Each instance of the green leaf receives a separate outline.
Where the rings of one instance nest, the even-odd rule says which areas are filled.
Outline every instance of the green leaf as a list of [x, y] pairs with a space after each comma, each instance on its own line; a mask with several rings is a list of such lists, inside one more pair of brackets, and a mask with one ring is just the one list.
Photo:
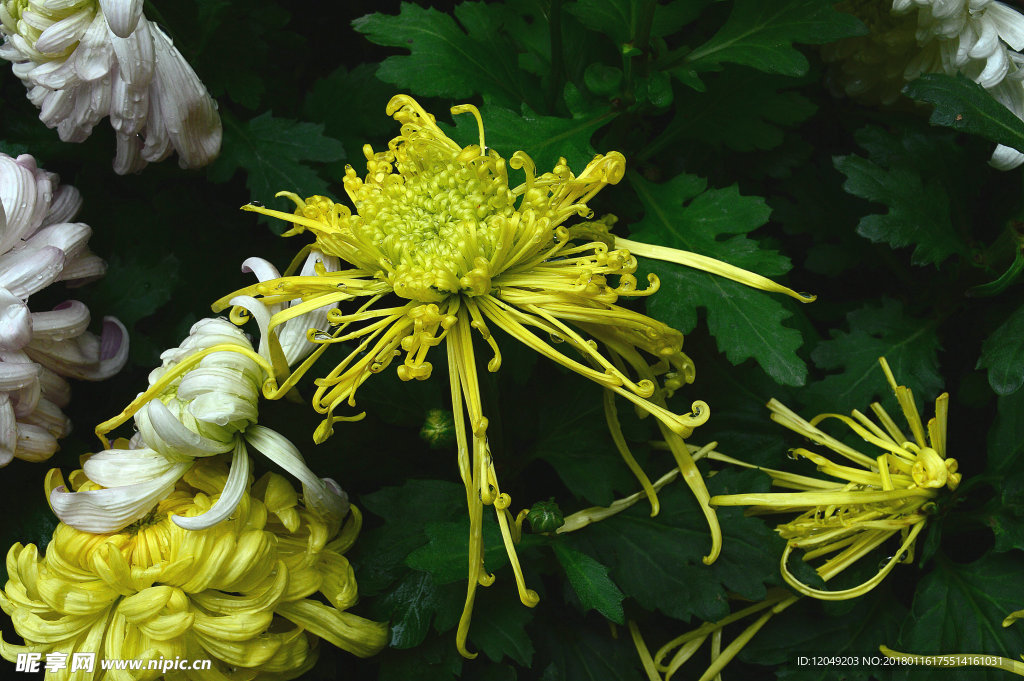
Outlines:
[[1024, 306], [1021, 306], [1007, 318], [1003, 324], [985, 340], [976, 368], [988, 370], [988, 378], [990, 386], [998, 395], [1009, 395], [1018, 391], [1024, 384]]
[[[1000, 656], [1017, 660], [1024, 647], [1024, 627], [1017, 625], [1005, 628], [1000, 623], [1009, 613], [1024, 608], [1024, 594], [1020, 587], [1020, 575], [1024, 573], [1024, 559], [1016, 554], [990, 555], [969, 564], [957, 564], [945, 559], [936, 561], [935, 569], [923, 577], [916, 590], [910, 616], [905, 622], [898, 645], [888, 644], [891, 648], [914, 654], [949, 654], [964, 653]], [[957, 670], [956, 681], [1005, 680], [1005, 671], [961, 668]], [[899, 668], [894, 678], [929, 679], [936, 677], [935, 670]]]
[[182, 263], [174, 253], [149, 251], [142, 253], [131, 253], [129, 259], [116, 254], [110, 257], [106, 277], [96, 284], [91, 294], [92, 299], [98, 301], [103, 310], [116, 311], [116, 315], [130, 330], [140, 320], [152, 314], [169, 300], [178, 282]]
[[623, 594], [608, 575], [608, 568], [589, 556], [556, 542], [553, 546], [556, 557], [563, 568], [569, 581], [579, 598], [584, 611], [595, 609], [609, 619], [620, 625], [624, 624], [624, 615], [622, 606]]
[[905, 94], [917, 100], [932, 103], [935, 107], [929, 120], [933, 124], [957, 129], [1024, 151], [1024, 122], [1004, 105], [994, 98], [988, 90], [961, 74], [954, 76], [941, 73], [932, 73], [924, 75], [904, 87]]
[[[584, 385], [578, 380], [552, 382], [548, 379], [538, 378], [526, 387], [534, 402], [518, 411], [513, 432], [535, 434], [535, 438], [525, 444], [528, 459], [542, 459], [549, 463], [572, 493], [598, 505], [609, 505], [618, 493], [634, 492], [636, 483], [610, 437], [606, 423], [601, 389], [591, 384]], [[620, 415], [629, 408], [619, 404]]]
[[543, 646], [552, 661], [540, 677], [540, 681], [635, 681], [642, 677], [637, 653], [627, 634], [620, 630], [617, 637], [613, 637], [607, 626], [592, 630], [575, 622], [561, 622], [559, 626], [552, 627], [550, 635], [537, 643]]
[[518, 599], [514, 585], [506, 584], [504, 589], [489, 589], [479, 593], [477, 606], [469, 636], [471, 643], [475, 645], [492, 661], [500, 663], [505, 656], [528, 668], [535, 652], [533, 644], [525, 628], [534, 619], [534, 610], [523, 605]]
[[[574, 15], [585, 26], [599, 33], [606, 35], [618, 45], [632, 41], [636, 35], [640, 19], [639, 14], [644, 3], [637, 0], [580, 0], [567, 6], [567, 11]], [[660, 37], [672, 34], [695, 19], [710, 0], [676, 0], [666, 5], [655, 4], [650, 29], [651, 37]]]
[[[454, 522], [431, 522], [426, 524], [426, 532], [429, 542], [406, 556], [405, 564], [414, 569], [432, 573], [435, 583], [442, 585], [467, 579], [469, 543], [468, 532], [468, 521]], [[509, 562], [498, 525], [490, 508], [485, 508], [483, 527], [484, 561], [486, 570], [493, 571]], [[524, 534], [516, 549], [521, 553], [525, 549], [543, 543], [545, 539], [536, 535]]]
[[866, 28], [853, 15], [836, 11], [828, 0], [783, 0], [772, 2], [760, 0], [737, 0], [725, 25], [708, 41], [687, 55], [686, 62], [693, 67], [707, 70], [726, 62], [743, 64], [770, 73], [778, 73], [789, 76], [799, 76], [808, 72], [809, 63], [802, 53], [793, 47], [793, 43], [820, 44], [836, 41], [842, 38], [866, 33]]
[[465, 590], [461, 584], [437, 586], [428, 572], [409, 571], [393, 589], [374, 603], [374, 616], [389, 620], [390, 647], [400, 649], [412, 648], [420, 645], [426, 638], [432, 621], [437, 616], [436, 629], [441, 632], [449, 630], [458, 619], [462, 607]]
[[504, 37], [498, 14], [489, 11], [484, 3], [465, 2], [456, 7], [455, 13], [458, 23], [449, 14], [408, 3], [402, 3], [399, 15], [371, 14], [353, 21], [353, 27], [376, 44], [407, 49], [410, 55], [387, 57], [376, 72], [378, 79], [419, 95], [461, 99], [486, 92], [505, 105], [514, 106], [533, 101], [536, 84], [531, 84], [518, 64], [516, 48]]
[[[615, 115], [607, 110], [593, 111], [587, 115], [569, 119], [535, 114], [524, 102], [521, 113], [495, 105], [485, 105], [480, 109], [485, 128], [487, 145], [508, 158], [517, 150], [526, 151], [537, 165], [539, 173], [554, 167], [560, 157], [565, 157], [574, 173], [579, 174], [596, 153], [590, 142], [594, 132], [612, 119]], [[457, 141], [464, 145], [478, 142], [478, 128], [475, 120], [470, 114], [455, 116], [455, 127], [442, 126]]]
[[892, 394], [878, 361], [880, 357], [885, 357], [898, 383], [910, 387], [919, 398], [935, 397], [943, 388], [944, 381], [939, 369], [938, 352], [940, 347], [934, 320], [916, 318], [907, 314], [901, 303], [884, 297], [880, 305], [869, 303], [847, 315], [847, 331], [831, 330], [831, 339], [820, 341], [811, 354], [812, 359], [819, 368], [828, 371], [839, 371], [808, 387], [801, 400], [822, 412], [833, 410], [844, 413], [854, 409], [865, 410], [872, 401]]
[[[806, 378], [806, 364], [795, 352], [802, 343], [801, 332], [781, 325], [792, 315], [783, 305], [779, 298], [703, 271], [647, 259], [644, 265], [661, 279], [661, 290], [648, 299], [648, 310], [661, 320], [688, 333], [697, 325], [697, 307], [706, 307], [708, 327], [719, 347], [734, 365], [752, 358], [778, 382], [788, 385], [802, 385]], [[789, 260], [776, 252], [759, 248], [758, 242], [744, 236], [767, 221], [770, 210], [760, 197], [742, 197], [736, 187], [704, 190], [707, 181], [692, 175], [681, 175], [659, 186], [631, 173], [630, 179], [645, 209], [645, 218], [634, 226], [631, 238], [648, 243], [673, 247], [705, 255], [766, 276], [775, 276], [790, 270]]]
[[461, 484], [439, 480], [411, 480], [399, 487], [387, 487], [359, 499], [361, 505], [386, 521], [384, 525], [364, 532], [350, 557], [355, 565], [359, 579], [360, 592], [366, 595], [377, 594], [394, 581], [405, 570], [404, 561], [411, 552], [427, 543], [426, 519], [444, 520], [456, 517], [465, 507], [465, 490]]
[[[915, 245], [910, 262], [920, 265], [932, 263], [937, 265], [953, 254], [966, 254], [967, 248], [954, 225], [957, 209], [956, 198], [964, 189], [962, 182], [947, 181], [941, 170], [962, 162], [959, 151], [947, 144], [916, 133], [900, 134], [870, 127], [859, 130], [856, 136], [859, 144], [869, 151], [870, 159], [852, 155], [837, 157], [834, 166], [847, 177], [843, 187], [848, 193], [888, 207], [887, 213], [867, 215], [860, 220], [857, 230], [859, 234], [875, 242], [887, 243], [894, 248]], [[962, 173], [956, 172], [954, 180], [960, 180]]]
[[[380, 673], [377, 681], [451, 681], [461, 677], [464, 659], [459, 655], [450, 636], [430, 638], [426, 643], [412, 650], [390, 650], [380, 656]], [[351, 666], [345, 669], [345, 677], [351, 678]], [[333, 679], [343, 678], [341, 674], [333, 677]]]
[[253, 200], [270, 203], [278, 191], [293, 191], [304, 197], [327, 193], [328, 183], [307, 163], [336, 161], [344, 158], [345, 152], [340, 142], [323, 134], [323, 125], [273, 117], [270, 112], [266, 112], [244, 123], [225, 113], [223, 117], [224, 125], [224, 142], [221, 154], [208, 171], [212, 182], [227, 182], [240, 168], [247, 173], [246, 184]]
[[[709, 567], [702, 562], [710, 543], [706, 520], [688, 488], [679, 481], [660, 491], [661, 513], [651, 519], [649, 506], [642, 503], [565, 538], [566, 545], [593, 557], [609, 567], [610, 576], [626, 596], [634, 598], [645, 608], [658, 610], [671, 617], [687, 620], [692, 616], [710, 622], [729, 614], [728, 590], [755, 602], [766, 597], [765, 582], [775, 579], [783, 542], [761, 520], [745, 517], [739, 508], [718, 509], [718, 515], [724, 534], [722, 555]], [[710, 478], [707, 484], [711, 494], [753, 492], [767, 490], [767, 477], [755, 471], [725, 470]]]
[[997, 415], [988, 437], [987, 448], [989, 470], [996, 474], [1002, 474], [1017, 467], [1024, 458], [1024, 392], [1020, 391], [1012, 395], [999, 397], [997, 401]]

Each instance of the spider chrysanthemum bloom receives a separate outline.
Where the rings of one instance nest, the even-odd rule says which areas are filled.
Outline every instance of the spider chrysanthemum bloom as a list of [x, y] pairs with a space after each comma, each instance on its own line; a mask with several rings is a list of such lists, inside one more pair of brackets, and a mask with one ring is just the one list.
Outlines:
[[4, 36], [0, 57], [13, 63], [13, 71], [28, 88], [28, 97], [40, 110], [40, 118], [49, 128], [56, 128], [63, 142], [80, 142], [88, 138], [95, 125], [109, 115], [118, 142], [113, 168], [119, 174], [139, 171], [150, 162], [160, 161], [176, 151], [182, 168], [198, 168], [214, 160], [221, 145], [222, 129], [215, 101], [168, 36], [143, 15], [143, 0], [0, 0], [0, 34]]
[[[830, 457], [802, 448], [791, 450], [793, 457], [809, 459], [830, 480], [763, 468], [778, 486], [800, 491], [795, 492], [723, 495], [711, 498], [714, 506], [749, 506], [754, 513], [800, 513], [796, 518], [776, 526], [778, 533], [788, 541], [780, 562], [783, 579], [799, 593], [824, 600], [840, 600], [860, 596], [877, 586], [898, 563], [912, 561], [915, 541], [935, 508], [934, 501], [946, 490], [955, 490], [961, 479], [956, 459], [946, 456], [948, 393], [944, 393], [935, 400], [935, 415], [924, 425], [910, 389], [898, 385], [885, 359], [879, 360], [898, 401], [911, 433], [909, 437], [878, 402], [870, 405], [878, 423], [856, 409], [850, 415], [822, 414], [808, 422], [774, 399], [768, 404], [773, 420], [839, 455]], [[899, 534], [901, 544], [874, 576], [856, 587], [835, 591], [814, 588], [801, 581], [787, 567], [793, 550], [802, 550], [805, 562], [826, 558], [815, 568], [824, 581], [831, 579]], [[825, 420], [839, 420], [876, 450], [869, 456], [817, 428]]]
[[[845, 0], [836, 6], [854, 15], [866, 23], [870, 32], [866, 35], [844, 39], [824, 48], [824, 58], [834, 64], [831, 77], [837, 88], [858, 99], [886, 104], [896, 101], [906, 83], [928, 73], [962, 74], [980, 84], [1019, 118], [1024, 118], [1024, 57], [1020, 52], [1024, 47], [1024, 15], [1009, 5], [997, 0]], [[1024, 153], [999, 144], [989, 161], [994, 167], [1005, 170], [1019, 166], [1024, 160]]]
[[[305, 509], [285, 478], [269, 472], [246, 492], [233, 517], [209, 529], [194, 531], [178, 527], [169, 518], [204, 513], [214, 504], [228, 477], [225, 465], [207, 459], [191, 469], [173, 491], [147, 517], [114, 534], [90, 534], [60, 523], [42, 557], [35, 545], [13, 545], [7, 557], [8, 582], [0, 594], [0, 607], [11, 617], [15, 630], [25, 641], [24, 647], [0, 640], [0, 655], [13, 662], [19, 652], [54, 653], [96, 652], [101, 659], [212, 659], [211, 670], [175, 671], [175, 678], [208, 681], [227, 679], [292, 679], [313, 666], [321, 639], [361, 657], [375, 654], [386, 645], [386, 625], [346, 612], [358, 600], [354, 574], [344, 555], [359, 533], [360, 515], [354, 508], [343, 527]], [[144, 669], [138, 672], [97, 670], [96, 679], [155, 679], [162, 674]], [[79, 677], [67, 668], [45, 675], [53, 681]], [[79, 470], [71, 479], [85, 481]], [[83, 491], [96, 486], [84, 481]]]
[[[397, 373], [404, 381], [431, 376], [430, 349], [445, 342], [461, 475], [466, 487], [470, 519], [469, 587], [456, 642], [463, 655], [476, 586], [494, 581], [483, 567], [482, 508], [493, 504], [523, 603], [534, 606], [538, 595], [526, 587], [514, 548], [519, 525], [508, 510], [510, 498], [500, 490], [487, 441], [487, 426], [480, 395], [474, 335], [490, 345], [489, 372], [500, 369], [501, 353], [492, 331], [498, 331], [605, 388], [608, 420], [619, 449], [657, 509], [655, 490], [628, 450], [615, 416], [614, 397], [619, 395], [656, 418], [684, 476], [705, 511], [712, 533], [711, 562], [720, 550], [720, 534], [704, 483], [682, 439], [709, 418], [707, 404], [693, 401], [690, 414], [676, 414], [666, 407], [665, 397], [694, 378], [694, 365], [682, 351], [683, 335], [675, 329], [618, 303], [656, 292], [659, 280], [649, 275], [647, 289], [637, 287], [637, 258], [608, 232], [615, 218], [566, 224], [573, 218], [591, 218], [587, 203], [604, 187], [622, 180], [626, 161], [618, 151], [597, 156], [576, 176], [562, 158], [551, 172], [538, 174], [531, 157], [519, 150], [507, 160], [486, 145], [480, 113], [471, 105], [455, 106], [451, 112], [473, 114], [479, 127], [479, 143], [463, 147], [451, 140], [413, 98], [398, 94], [386, 109], [401, 125], [401, 132], [383, 153], [364, 147], [369, 169], [364, 180], [350, 167], [343, 182], [356, 211], [318, 195], [305, 200], [284, 192], [297, 205], [294, 215], [253, 205], [244, 208], [293, 222], [292, 234], [309, 230], [316, 238], [315, 249], [342, 260], [342, 270], [263, 282], [223, 298], [214, 309], [235, 305], [233, 316], [241, 322], [247, 309], [257, 317], [281, 386], [264, 393], [276, 397], [288, 391], [333, 343], [352, 343], [356, 347], [327, 375], [317, 380], [312, 406], [326, 417], [313, 436], [319, 443], [331, 435], [339, 407], [354, 406], [358, 386], [399, 359]], [[281, 359], [275, 328], [312, 308], [361, 300], [354, 311], [331, 310], [328, 329], [310, 329], [309, 339], [321, 346], [290, 374]], [[711, 259], [675, 252], [683, 262], [773, 290], [789, 290]], [[299, 299], [303, 301], [267, 318], [263, 308]], [[525, 174], [521, 184], [510, 184], [509, 169]], [[664, 258], [670, 249], [655, 249], [651, 256]]]

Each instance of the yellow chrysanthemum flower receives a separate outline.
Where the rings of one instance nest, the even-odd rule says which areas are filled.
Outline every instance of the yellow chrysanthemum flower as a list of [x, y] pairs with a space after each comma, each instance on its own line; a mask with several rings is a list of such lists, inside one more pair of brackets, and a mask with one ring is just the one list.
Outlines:
[[[295, 678], [314, 664], [320, 638], [361, 657], [375, 654], [386, 645], [386, 625], [345, 612], [357, 601], [355, 575], [343, 554], [353, 544], [360, 527], [360, 516], [354, 506], [344, 527], [332, 526], [300, 505], [295, 491], [285, 478], [270, 472], [258, 481], [242, 499], [232, 517], [206, 530], [187, 530], [171, 522], [171, 515], [192, 516], [208, 511], [227, 482], [227, 466], [207, 459], [193, 465], [173, 492], [145, 518], [114, 534], [90, 534], [60, 523], [41, 558], [35, 545], [13, 545], [7, 557], [8, 582], [0, 595], [0, 606], [10, 617], [25, 646], [0, 641], [0, 655], [13, 662], [20, 652], [57, 653], [95, 652], [104, 659], [211, 659], [211, 670], [175, 672], [176, 678], [209, 681]], [[155, 679], [162, 674], [157, 670], [103, 672], [97, 668], [95, 679]], [[46, 675], [52, 681], [90, 678], [66, 668]], [[78, 470], [71, 477], [85, 490], [97, 488]], [[48, 488], [60, 483], [58, 474], [49, 476]]]
[[[791, 450], [792, 456], [808, 459], [833, 480], [825, 480], [760, 467], [772, 477], [774, 484], [799, 492], [724, 495], [711, 498], [714, 506], [751, 506], [754, 513], [801, 513], [797, 518], [776, 527], [787, 543], [781, 559], [781, 573], [786, 582], [800, 593], [824, 600], [840, 600], [860, 596], [878, 585], [897, 563], [912, 561], [914, 544], [934, 508], [934, 502], [943, 489], [955, 490], [961, 479], [956, 459], [946, 456], [948, 393], [940, 394], [935, 403], [935, 416], [924, 426], [910, 389], [897, 383], [884, 357], [879, 361], [912, 433], [909, 439], [879, 403], [870, 405], [881, 426], [856, 409], [850, 415], [822, 414], [807, 422], [774, 399], [768, 405], [774, 421], [833, 451], [847, 461], [841, 462], [803, 448]], [[856, 587], [838, 591], [811, 588], [790, 572], [788, 562], [794, 549], [803, 549], [805, 562], [831, 555], [816, 568], [826, 582], [899, 533], [903, 543], [875, 576]], [[882, 453], [868, 456], [820, 430], [817, 425], [830, 418], [841, 421], [866, 442], [877, 448]]]
[[[456, 641], [463, 656], [472, 657], [465, 646], [476, 585], [494, 581], [483, 566], [482, 523], [484, 505], [494, 505], [523, 604], [535, 606], [538, 594], [526, 587], [514, 548], [523, 514], [516, 518], [507, 510], [512, 500], [500, 490], [487, 441], [488, 420], [483, 414], [473, 342], [474, 331], [491, 346], [490, 372], [499, 369], [502, 355], [490, 330], [496, 328], [548, 358], [605, 387], [606, 411], [615, 442], [657, 511], [656, 491], [629, 451], [615, 415], [614, 395], [622, 396], [657, 419], [681, 472], [704, 510], [713, 536], [708, 563], [719, 554], [721, 536], [703, 481], [682, 439], [710, 416], [706, 403], [694, 401], [689, 414], [675, 414], [666, 407], [665, 397], [694, 378], [694, 365], [682, 351], [683, 334], [660, 322], [618, 305], [619, 300], [646, 296], [658, 290], [658, 278], [649, 275], [649, 288], [638, 289], [636, 257], [607, 231], [614, 218], [564, 226], [572, 218], [593, 216], [586, 203], [607, 185], [621, 181], [626, 161], [618, 151], [596, 156], [578, 176], [572, 173], [563, 158], [552, 171], [538, 175], [531, 157], [519, 150], [508, 161], [486, 146], [480, 114], [471, 104], [452, 107], [452, 114], [471, 113], [479, 125], [480, 143], [463, 147], [448, 138], [414, 99], [398, 94], [386, 109], [401, 125], [401, 132], [383, 153], [364, 147], [369, 169], [364, 180], [350, 167], [343, 182], [356, 212], [319, 195], [306, 199], [284, 192], [297, 206], [294, 215], [253, 205], [243, 208], [294, 223], [290, 235], [308, 230], [316, 236], [315, 249], [349, 264], [338, 272], [317, 271], [316, 276], [288, 276], [250, 286], [217, 302], [215, 311], [233, 305], [232, 318], [240, 323], [250, 312], [259, 324], [278, 375], [263, 390], [269, 398], [286, 394], [332, 344], [352, 342], [356, 347], [326, 376], [317, 380], [312, 406], [326, 417], [313, 436], [318, 443], [330, 436], [335, 422], [351, 418], [334, 413], [343, 405], [354, 406], [358, 386], [402, 357], [397, 373], [404, 380], [429, 378], [433, 367], [426, 357], [431, 348], [446, 341], [460, 474], [466, 486], [470, 520], [469, 587]], [[361, 300], [355, 311], [332, 310], [328, 315], [330, 330], [310, 329], [309, 339], [321, 346], [289, 375], [274, 330], [298, 315], [321, 306]], [[758, 287], [794, 293], [763, 278], [699, 255], [649, 247], [649, 255], [724, 274]], [[524, 183], [510, 186], [508, 167], [525, 173]], [[271, 317], [265, 308], [302, 299]]]

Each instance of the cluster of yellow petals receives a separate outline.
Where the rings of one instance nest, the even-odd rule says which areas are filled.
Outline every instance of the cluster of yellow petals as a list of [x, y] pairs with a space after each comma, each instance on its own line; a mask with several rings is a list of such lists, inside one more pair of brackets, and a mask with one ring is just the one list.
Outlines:
[[[6, 557], [9, 580], [0, 595], [0, 606], [10, 617], [25, 646], [0, 641], [0, 655], [13, 662], [19, 652], [55, 653], [97, 652], [100, 659], [165, 659], [212, 660], [211, 669], [172, 672], [177, 678], [203, 681], [292, 679], [309, 669], [315, 661], [320, 638], [361, 657], [378, 653], [386, 644], [386, 625], [346, 612], [358, 599], [354, 575], [344, 553], [356, 539], [362, 520], [354, 507], [343, 528], [329, 526], [301, 505], [294, 489], [284, 477], [269, 472], [252, 486], [230, 519], [204, 530], [185, 530], [171, 522], [170, 515], [192, 516], [209, 510], [227, 480], [227, 466], [210, 458], [196, 463], [174, 490], [149, 516], [114, 534], [90, 534], [60, 523], [42, 557], [35, 545], [14, 545]], [[96, 671], [95, 679], [154, 679], [161, 673], [144, 667], [142, 671]], [[56, 680], [94, 678], [66, 668], [46, 676]], [[72, 484], [83, 490], [98, 488], [79, 471], [72, 475]]]

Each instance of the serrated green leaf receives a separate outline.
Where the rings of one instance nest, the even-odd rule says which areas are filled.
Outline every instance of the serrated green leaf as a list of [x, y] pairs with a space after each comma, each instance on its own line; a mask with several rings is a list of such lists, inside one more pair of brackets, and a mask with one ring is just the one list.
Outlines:
[[98, 282], [91, 293], [91, 298], [104, 310], [115, 311], [118, 318], [130, 329], [140, 320], [153, 313], [169, 300], [178, 282], [181, 262], [174, 253], [146, 253], [151, 260], [143, 258], [141, 253], [130, 253], [132, 257], [126, 258], [116, 254], [110, 257], [106, 277]]
[[450, 681], [460, 678], [464, 660], [459, 654], [449, 636], [431, 638], [424, 644], [412, 650], [390, 650], [380, 656], [380, 673], [377, 681]]
[[563, 568], [569, 581], [579, 598], [584, 610], [595, 609], [610, 620], [620, 625], [624, 624], [624, 615], [622, 606], [623, 594], [608, 575], [608, 568], [589, 556], [556, 542], [553, 546], [556, 557]]
[[[614, 118], [614, 114], [608, 110], [591, 111], [588, 115], [570, 119], [538, 115], [523, 103], [522, 114], [496, 105], [486, 105], [480, 109], [485, 128], [487, 145], [509, 159], [516, 150], [522, 150], [529, 154], [541, 172], [554, 167], [559, 157], [565, 157], [572, 169], [579, 174], [596, 153], [590, 142], [594, 132]], [[464, 145], [478, 142], [478, 129], [475, 119], [469, 115], [455, 116], [455, 127], [443, 126], [455, 140]]]
[[292, 191], [304, 196], [327, 193], [328, 183], [307, 163], [336, 161], [345, 157], [345, 150], [339, 141], [323, 135], [323, 125], [273, 117], [270, 112], [266, 112], [244, 123], [227, 114], [223, 115], [224, 127], [224, 141], [221, 154], [209, 169], [209, 178], [214, 182], [228, 181], [240, 168], [247, 174], [246, 183], [252, 199], [267, 203], [271, 202], [278, 191]]
[[[801, 332], [781, 325], [791, 315], [778, 298], [706, 272], [657, 261], [645, 261], [645, 266], [660, 277], [662, 289], [648, 300], [648, 309], [653, 315], [688, 334], [697, 324], [697, 307], [707, 308], [708, 329], [733, 365], [752, 358], [778, 382], [788, 385], [802, 385], [806, 378], [806, 364], [795, 352], [802, 343]], [[648, 243], [673, 247], [712, 257], [766, 276], [780, 275], [790, 269], [789, 260], [776, 252], [759, 248], [757, 242], [744, 236], [767, 221], [770, 210], [760, 197], [741, 197], [736, 186], [703, 191], [706, 183], [703, 179], [685, 174], [661, 185], [652, 183], [632, 173], [629, 178], [645, 209], [645, 218], [634, 226], [631, 238]]]
[[[1000, 624], [1008, 614], [1024, 607], [1024, 592], [1020, 587], [1020, 575], [1024, 573], [1024, 561], [1019, 554], [987, 555], [971, 564], [957, 564], [945, 559], [937, 561], [934, 569], [920, 580], [915, 594], [910, 617], [905, 621], [898, 644], [886, 644], [902, 652], [925, 655], [965, 653], [1000, 656], [1017, 660], [1024, 647], [1024, 629], [1018, 625], [1005, 628]], [[997, 670], [960, 668], [955, 675], [958, 681], [997, 681], [1005, 678], [1005, 672]], [[935, 670], [902, 668], [897, 670], [895, 678], [928, 679], [935, 677]]]
[[961, 74], [953, 76], [942, 73], [933, 73], [924, 75], [904, 87], [904, 93], [917, 100], [928, 102], [935, 105], [929, 121], [934, 125], [954, 128], [1024, 151], [1024, 121], [993, 97], [988, 90]]
[[892, 395], [878, 361], [885, 357], [899, 383], [910, 387], [919, 398], [927, 399], [936, 395], [944, 388], [944, 380], [939, 370], [938, 352], [940, 348], [935, 321], [908, 316], [900, 302], [886, 298], [878, 305], [869, 303], [847, 315], [847, 331], [832, 330], [830, 340], [821, 340], [810, 355], [819, 368], [828, 371], [839, 371], [808, 387], [800, 399], [823, 412], [833, 410], [844, 414], [852, 409], [864, 410], [873, 400]]
[[1021, 306], [1007, 318], [1003, 324], [985, 340], [976, 368], [988, 370], [988, 378], [990, 386], [998, 395], [1009, 395], [1017, 392], [1024, 384], [1024, 306]]
[[[656, 609], [672, 617], [687, 620], [694, 616], [706, 621], [714, 621], [729, 614], [728, 590], [756, 602], [766, 596], [765, 582], [775, 579], [783, 543], [762, 521], [744, 516], [742, 510], [733, 508], [717, 510], [724, 535], [722, 555], [708, 567], [701, 562], [710, 542], [706, 521], [688, 489], [678, 483], [660, 491], [661, 513], [651, 519], [649, 506], [642, 504], [564, 538], [569, 546], [594, 557], [609, 567], [610, 575], [620, 589], [646, 609]], [[767, 489], [767, 477], [754, 471], [725, 470], [710, 478], [707, 484], [711, 494], [750, 492]]]
[[371, 14], [353, 21], [354, 28], [376, 44], [407, 49], [410, 55], [387, 57], [376, 72], [379, 79], [419, 95], [461, 99], [477, 94], [487, 93], [505, 105], [514, 106], [533, 101], [536, 86], [531, 84], [517, 63], [517, 51], [503, 36], [498, 14], [488, 11], [484, 3], [465, 2], [455, 8], [455, 18], [433, 9], [402, 2], [399, 15]]
[[837, 157], [834, 162], [836, 168], [847, 177], [843, 187], [848, 193], [888, 207], [887, 213], [867, 215], [860, 220], [857, 230], [859, 234], [875, 242], [887, 243], [894, 248], [915, 245], [910, 262], [917, 264], [939, 264], [953, 254], [966, 254], [968, 249], [954, 227], [953, 218], [955, 197], [964, 190], [962, 184], [950, 186], [939, 170], [959, 161], [956, 150], [917, 134], [898, 135], [875, 128], [865, 128], [857, 133], [858, 143], [869, 151], [870, 159], [852, 155]]
[[568, 623], [552, 628], [549, 638], [538, 641], [538, 645], [544, 647], [552, 661], [540, 677], [540, 681], [637, 681], [642, 673], [636, 651], [629, 638], [620, 631], [618, 636], [614, 637], [606, 626], [596, 630]]
[[701, 69], [712, 69], [724, 62], [740, 63], [766, 72], [794, 76], [804, 75], [810, 67], [807, 59], [793, 44], [822, 44], [865, 33], [867, 28], [852, 15], [834, 10], [832, 2], [825, 0], [783, 0], [765, 3], [761, 0], [737, 0], [726, 23], [711, 39], [688, 54], [685, 61], [692, 66]]

